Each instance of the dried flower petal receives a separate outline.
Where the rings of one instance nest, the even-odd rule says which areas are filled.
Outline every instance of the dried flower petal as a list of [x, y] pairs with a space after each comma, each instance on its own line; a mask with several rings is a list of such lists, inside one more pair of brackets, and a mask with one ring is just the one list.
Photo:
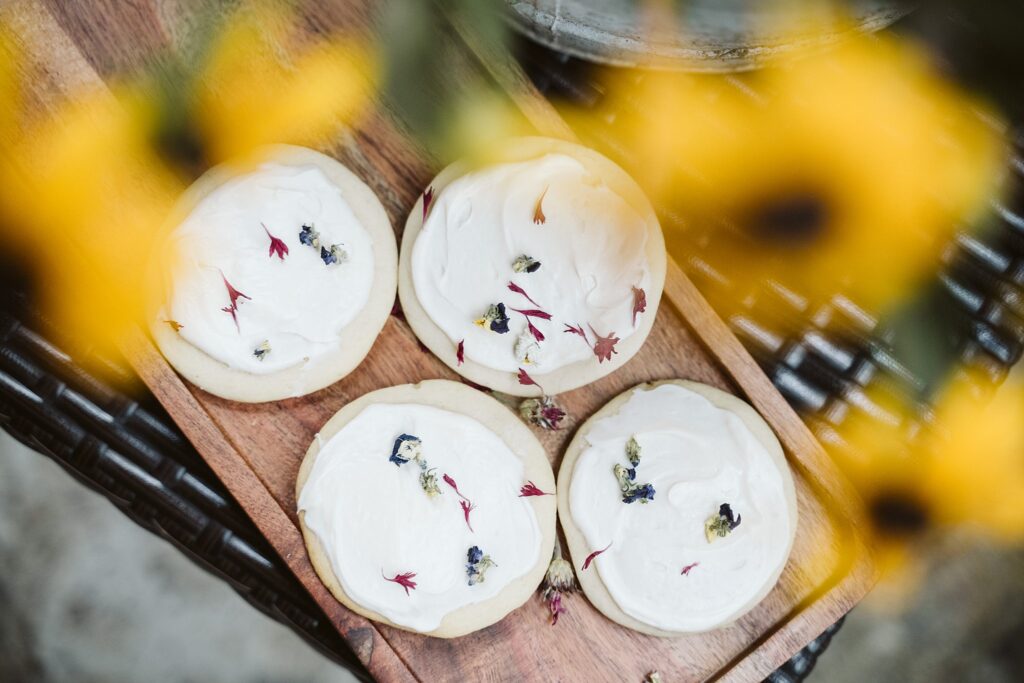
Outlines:
[[304, 245], [309, 246], [315, 249], [320, 247], [319, 238], [319, 234], [312, 225], [302, 224], [299, 236], [300, 243]]
[[399, 584], [404, 588], [407, 595], [409, 595], [409, 589], [415, 589], [417, 585], [412, 579], [416, 576], [416, 573], [412, 572], [401, 573], [392, 578], [388, 578], [384, 575], [382, 569], [382, 577], [387, 581]]
[[646, 295], [643, 289], [632, 286], [633, 297], [632, 320], [633, 325], [635, 326], [637, 315], [646, 311]]
[[717, 538], [723, 538], [729, 535], [741, 522], [741, 515], [734, 515], [730, 505], [727, 503], [722, 503], [719, 508], [718, 512], [707, 519], [705, 523], [705, 535], [708, 542], [711, 542]]
[[289, 250], [286, 244], [280, 239], [271, 234], [265, 224], [261, 223], [262, 226], [270, 240], [270, 244], [268, 256], [272, 258], [276, 254], [282, 262], [285, 256], [289, 254]]
[[594, 352], [600, 362], [607, 360], [611, 361], [611, 356], [618, 353], [614, 346], [621, 340], [612, 331], [608, 336], [603, 337], [596, 332], [593, 327], [588, 325], [597, 339], [593, 347]]
[[239, 304], [238, 299], [243, 298], [247, 300], [251, 300], [251, 298], [233, 287], [228, 281], [221, 270], [222, 279], [227, 290], [230, 302], [229, 305], [221, 309], [222, 311], [230, 314], [236, 325], [236, 329], [240, 331], [240, 329], [237, 317], [237, 312]]
[[419, 479], [422, 490], [431, 498], [442, 493], [437, 483], [436, 476], [434, 473], [436, 468], [432, 468], [428, 469], [425, 461], [421, 457], [418, 461], [420, 466], [421, 472]]
[[527, 422], [547, 430], [557, 430], [561, 421], [566, 415], [565, 411], [558, 407], [550, 397], [544, 396], [539, 398], [529, 398], [522, 401], [519, 407], [520, 416]]
[[262, 361], [265, 359], [266, 355], [270, 353], [271, 347], [268, 340], [263, 340], [254, 350], [253, 354], [258, 360]]
[[544, 224], [547, 220], [542, 208], [542, 202], [549, 188], [546, 187], [536, 202], [533, 218], [534, 224]]
[[520, 368], [517, 375], [519, 384], [526, 386], [534, 385], [540, 388], [540, 386], [524, 369]]
[[404, 433], [396, 438], [389, 460], [398, 466], [404, 465], [410, 460], [417, 460], [421, 457], [422, 451], [422, 441], [417, 437]]
[[521, 487], [519, 497], [528, 497], [537, 496], [554, 495], [554, 494], [545, 492], [539, 489], [532, 481], [529, 481]]
[[486, 329], [489, 329], [500, 334], [504, 334], [508, 332], [508, 325], [509, 319], [506, 313], [505, 304], [499, 303], [490, 305], [484, 315], [480, 318], [474, 321], [475, 324]]
[[577, 324], [575, 327], [565, 324], [565, 330], [563, 330], [563, 333], [571, 333], [575, 334], [579, 336], [589, 343], [586, 334], [581, 325]]
[[535, 273], [541, 266], [541, 262], [537, 261], [528, 255], [523, 254], [516, 258], [513, 263], [513, 270], [517, 273]]
[[464, 513], [465, 522], [470, 531], [473, 532], [473, 529], [470, 522], [470, 513], [475, 507], [472, 503], [465, 500], [460, 500], [460, 505]]
[[688, 575], [692, 569], [696, 568], [699, 564], [699, 562], [694, 562], [687, 565], [682, 568], [680, 574], [683, 575]]
[[554, 590], [546, 601], [548, 605], [551, 618], [550, 622], [552, 626], [556, 625], [560, 615], [567, 612], [567, 610], [562, 604], [562, 594]]
[[425, 222], [434, 197], [434, 190], [432, 186], [429, 186], [424, 192], [422, 196], [423, 200], [422, 217], [422, 221]]
[[513, 292], [522, 295], [534, 305], [539, 306], [523, 289], [514, 283], [510, 281], [508, 284], [508, 289]]
[[484, 582], [486, 570], [496, 565], [491, 558], [487, 555], [477, 546], [471, 546], [467, 552], [467, 561], [466, 568], [468, 580], [468, 585], [472, 586]]
[[523, 309], [509, 308], [513, 311], [522, 314], [528, 318], [535, 317], [545, 320], [550, 320], [552, 316], [544, 311], [537, 309]]
[[620, 489], [622, 493], [622, 499], [624, 503], [630, 504], [639, 500], [643, 505], [654, 499], [655, 492], [654, 485], [648, 484], [639, 485], [635, 483], [636, 472], [635, 468], [626, 468], [620, 464], [613, 465], [613, 472], [619, 483]]
[[167, 324], [171, 327], [173, 331], [177, 332], [181, 330], [184, 326], [178, 322], [172, 319], [166, 319], [162, 321]]
[[348, 255], [341, 244], [333, 244], [329, 250], [321, 245], [320, 252], [320, 257], [323, 261], [325, 265], [339, 264], [344, 263], [348, 260]]
[[531, 320], [527, 317], [528, 330], [529, 332], [537, 342], [541, 342], [545, 340], [543, 333], [537, 328], [533, 324]]
[[605, 548], [598, 550], [594, 551], [587, 556], [582, 566], [582, 570], [587, 570], [595, 558], [608, 550], [611, 546], [613, 542], [609, 542], [609, 544]]
[[443, 478], [444, 482], [450, 486], [462, 500], [469, 501], [469, 499], [462, 494], [461, 494], [455, 481], [450, 475], [444, 473]]
[[464, 363], [464, 340], [460, 340], [457, 345], [456, 354], [457, 361], [457, 365], [460, 366]]

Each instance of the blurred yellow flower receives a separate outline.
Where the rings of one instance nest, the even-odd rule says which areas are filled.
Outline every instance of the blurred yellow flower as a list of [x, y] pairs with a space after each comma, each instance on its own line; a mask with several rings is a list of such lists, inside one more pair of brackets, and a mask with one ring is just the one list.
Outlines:
[[749, 282], [779, 273], [805, 291], [824, 293], [845, 290], [868, 308], [880, 311], [900, 297], [932, 266], [945, 239], [993, 193], [1004, 156], [999, 133], [981, 119], [970, 100], [936, 75], [918, 49], [894, 39], [874, 37], [850, 40], [833, 50], [762, 70], [744, 79], [670, 74], [645, 75], [639, 83], [617, 79], [609, 84], [610, 111], [617, 112], [613, 125], [624, 150], [636, 157], [634, 171], [660, 204], [677, 212], [695, 228], [728, 231], [714, 240], [728, 251], [723, 260], [732, 276]]
[[306, 37], [300, 44], [290, 17], [268, 7], [237, 13], [213, 43], [195, 95], [196, 125], [207, 148], [208, 158], [216, 162], [241, 156], [259, 145], [284, 142], [314, 146], [337, 132], [368, 104], [374, 86], [375, 70], [369, 51], [359, 42], [337, 38], [310, 42]]
[[0, 141], [17, 140], [0, 170], [0, 206], [5, 243], [33, 261], [42, 306], [69, 342], [109, 351], [130, 327], [142, 320], [148, 303], [145, 274], [158, 254], [157, 241], [173, 205], [194, 172], [203, 169], [182, 168], [165, 156], [167, 140], [161, 139], [167, 120], [184, 120], [186, 129], [196, 134], [204, 160], [216, 162], [243, 155], [259, 145], [277, 142], [312, 144], [323, 142], [370, 102], [373, 68], [364, 48], [337, 38], [301, 39], [290, 14], [259, 9], [262, 5], [229, 16], [224, 32], [213, 41], [199, 73], [187, 73], [170, 88], [193, 88], [179, 97], [166, 97], [153, 78], [77, 93], [50, 116], [37, 116], [28, 127], [19, 127], [16, 37], [0, 41], [0, 94], [5, 105], [0, 117]]

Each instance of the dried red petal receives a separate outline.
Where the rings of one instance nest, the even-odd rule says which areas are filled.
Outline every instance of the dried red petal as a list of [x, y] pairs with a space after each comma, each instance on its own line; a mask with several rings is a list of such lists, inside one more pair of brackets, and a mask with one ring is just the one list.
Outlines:
[[548, 604], [551, 618], [550, 622], [552, 626], [556, 625], [560, 614], [566, 613], [567, 609], [562, 605], [561, 594], [557, 591], [553, 591], [548, 601]]
[[548, 422], [553, 430], [558, 430], [560, 421], [565, 418], [566, 414], [564, 410], [554, 405], [541, 408], [542, 418]]
[[609, 549], [613, 542], [609, 542], [608, 546], [603, 549], [595, 551], [588, 555], [583, 564], [582, 571], [588, 569], [591, 563], [595, 558]]
[[545, 492], [538, 488], [532, 481], [529, 481], [521, 487], [519, 497], [529, 497], [536, 496], [553, 495], [553, 494]]
[[538, 328], [535, 327], [529, 317], [527, 317], [528, 329], [531, 334], [535, 339], [536, 341], [541, 342], [545, 340], [545, 337]]
[[596, 332], [593, 327], [588, 325], [597, 339], [593, 347], [594, 352], [600, 362], [607, 360], [611, 360], [611, 356], [618, 353], [614, 346], [621, 340], [612, 332], [607, 336], [603, 337]]
[[470, 522], [470, 513], [475, 507], [473, 504], [465, 500], [460, 500], [460, 505], [464, 513], [465, 522], [470, 531], [473, 532], [473, 529]]
[[462, 500], [469, 501], [469, 499], [462, 495], [458, 488], [456, 483], [452, 477], [447, 474], [443, 474], [443, 481], [451, 487]]
[[411, 579], [415, 577], [417, 573], [411, 572], [397, 574], [392, 578], [388, 578], [382, 573], [382, 577], [387, 581], [396, 583], [400, 585], [404, 588], [407, 595], [409, 595], [409, 589], [416, 589], [417, 583], [411, 580]]
[[172, 319], [166, 319], [162, 321], [167, 324], [176, 332], [183, 328], [183, 325], [176, 321]]
[[276, 254], [282, 262], [285, 256], [290, 252], [286, 244], [280, 239], [271, 234], [265, 225], [262, 222], [261, 225], [270, 239], [270, 245], [268, 253], [268, 257], [272, 257]]
[[587, 337], [581, 325], [577, 324], [577, 326], [571, 326], [565, 323], [565, 330], [563, 330], [563, 333], [572, 333], [577, 335], [587, 341]]
[[522, 295], [534, 305], [539, 307], [539, 304], [530, 297], [522, 288], [510, 281], [508, 284], [508, 289], [511, 291]]
[[698, 566], [700, 562], [694, 562], [683, 567], [680, 573], [682, 575], [688, 575], [692, 569]]
[[637, 315], [646, 311], [646, 295], [643, 288], [632, 287], [633, 297], [632, 322], [635, 326]]
[[460, 340], [457, 345], [456, 353], [457, 361], [457, 365], [460, 366], [464, 363], [464, 340]]
[[532, 317], [537, 317], [544, 320], [551, 320], [551, 315], [539, 309], [518, 309], [510, 307], [510, 310], [517, 312], [529, 318]]
[[520, 368], [518, 371], [518, 380], [519, 384], [527, 386], [532, 385], [539, 387], [541, 386], [535, 381], [529, 375], [524, 369]]
[[430, 186], [423, 192], [423, 222], [425, 222], [434, 197], [434, 190], [432, 186]]
[[240, 329], [236, 313], [239, 305], [238, 300], [240, 297], [251, 301], [251, 298], [233, 287], [228, 281], [221, 270], [222, 279], [227, 289], [230, 302], [229, 306], [222, 308], [222, 311], [230, 314], [236, 325], [236, 329]]
[[536, 202], [533, 218], [533, 222], [538, 225], [546, 223], [546, 217], [542, 209], [542, 202], [548, 190], [546, 187]]

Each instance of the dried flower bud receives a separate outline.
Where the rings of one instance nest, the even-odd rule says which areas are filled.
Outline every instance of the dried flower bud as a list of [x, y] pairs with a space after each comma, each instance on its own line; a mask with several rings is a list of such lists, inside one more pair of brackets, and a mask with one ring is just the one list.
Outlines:
[[626, 445], [626, 454], [627, 458], [634, 467], [638, 466], [640, 460], [641, 448], [635, 437], [636, 436], [631, 436]]
[[271, 347], [268, 340], [263, 340], [254, 350], [253, 354], [258, 360], [262, 361], [265, 359], [266, 355], [270, 353]]
[[299, 236], [300, 243], [304, 245], [309, 246], [315, 249], [320, 247], [319, 234], [312, 225], [302, 224]]
[[503, 303], [497, 303], [489, 306], [483, 317], [474, 321], [476, 325], [503, 335], [509, 331], [508, 326], [509, 320]]
[[541, 262], [537, 261], [531, 257], [525, 254], [517, 257], [513, 263], [513, 270], [517, 273], [535, 273], [541, 266]]
[[558, 407], [550, 397], [544, 396], [539, 398], [529, 398], [522, 401], [519, 407], [520, 416], [524, 421], [547, 430], [557, 430], [561, 421], [566, 415], [565, 411]]
[[403, 433], [395, 440], [389, 461], [395, 463], [397, 467], [404, 464], [411, 460], [419, 460], [422, 452], [422, 441], [417, 437]]
[[477, 546], [471, 546], [467, 552], [467, 561], [466, 568], [468, 581], [468, 585], [472, 586], [485, 581], [485, 574], [488, 569], [496, 565], [489, 555], [484, 554], [482, 550]]
[[709, 543], [718, 538], [723, 538], [729, 535], [741, 523], [741, 515], [734, 515], [730, 505], [727, 503], [722, 503], [719, 508], [718, 512], [707, 519], [705, 523], [705, 534], [706, 538]]

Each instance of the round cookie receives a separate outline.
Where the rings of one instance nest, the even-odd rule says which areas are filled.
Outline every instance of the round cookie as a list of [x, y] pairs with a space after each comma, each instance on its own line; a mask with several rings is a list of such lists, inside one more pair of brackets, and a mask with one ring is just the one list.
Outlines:
[[[721, 628], [741, 617], [765, 597], [775, 585], [788, 559], [797, 528], [797, 503], [792, 476], [781, 447], [769, 426], [745, 401], [712, 387], [682, 379], [640, 384], [613, 399], [580, 427], [564, 456], [558, 476], [559, 514], [580, 584], [592, 604], [607, 617], [624, 626], [651, 635], [671, 637]], [[633, 470], [632, 501], [613, 470], [616, 463]], [[632, 436], [639, 447], [637, 464], [632, 464], [626, 451]], [[730, 503], [729, 518], [719, 515], [721, 503]], [[593, 557], [587, 570], [582, 568], [588, 557], [608, 547]], [[713, 520], [721, 525], [707, 527]]]
[[310, 149], [285, 144], [262, 148], [240, 163], [215, 167], [202, 176], [181, 197], [168, 223], [167, 234], [152, 266], [150, 331], [162, 353], [181, 375], [204, 390], [227, 399], [246, 402], [263, 402], [304, 395], [328, 386], [351, 372], [364, 359], [391, 312], [397, 284], [397, 252], [393, 230], [381, 203], [369, 187], [338, 161]]
[[[561, 393], [593, 382], [623, 365], [639, 350], [653, 325], [663, 289], [666, 265], [664, 240], [655, 213], [640, 188], [620, 167], [591, 149], [560, 140], [534, 137], [507, 140], [483, 160], [457, 162], [442, 170], [410, 212], [402, 239], [399, 270], [399, 297], [407, 320], [419, 339], [448, 366], [471, 381], [511, 395], [530, 396]], [[507, 333], [497, 332], [488, 315], [500, 302], [508, 318]], [[454, 266], [448, 255], [466, 255]]]
[[[326, 423], [310, 447], [297, 475], [296, 498], [300, 523], [313, 566], [336, 599], [360, 615], [403, 629], [444, 638], [459, 637], [493, 624], [528, 600], [544, 577], [554, 544], [556, 505], [555, 495], [521, 497], [520, 488], [529, 481], [548, 493], [555, 493], [554, 477], [544, 449], [527, 427], [497, 400], [458, 382], [430, 380], [414, 385], [402, 385], [371, 392], [346, 405]], [[468, 585], [467, 550], [476, 545], [496, 563], [478, 584]], [[400, 463], [390, 457], [411, 430], [421, 440], [422, 470], [414, 459]], [[393, 580], [410, 572], [417, 586], [406, 591]], [[428, 496], [421, 477], [429, 472], [439, 492]], [[338, 506], [353, 505], [351, 514]]]

